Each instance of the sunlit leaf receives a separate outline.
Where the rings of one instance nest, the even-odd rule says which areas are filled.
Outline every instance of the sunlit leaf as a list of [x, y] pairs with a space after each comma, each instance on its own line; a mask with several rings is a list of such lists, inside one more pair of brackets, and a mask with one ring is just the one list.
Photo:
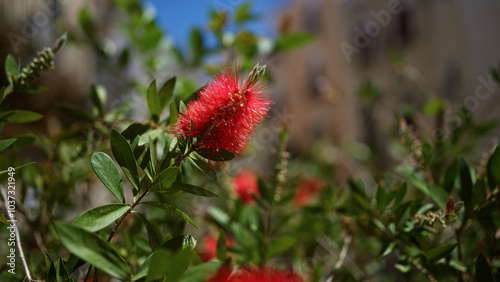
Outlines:
[[105, 186], [119, 201], [123, 203], [125, 201], [124, 196], [124, 192], [122, 179], [119, 172], [112, 159], [106, 154], [101, 152], [97, 152], [92, 155], [91, 160], [91, 164], [94, 171], [101, 181]]
[[130, 206], [127, 204], [120, 204], [117, 203], [113, 204], [109, 204], [97, 207], [89, 210], [83, 213], [76, 218], [72, 221], [72, 225], [79, 227], [86, 230], [90, 232], [94, 232], [100, 230], [113, 223], [130, 209]]

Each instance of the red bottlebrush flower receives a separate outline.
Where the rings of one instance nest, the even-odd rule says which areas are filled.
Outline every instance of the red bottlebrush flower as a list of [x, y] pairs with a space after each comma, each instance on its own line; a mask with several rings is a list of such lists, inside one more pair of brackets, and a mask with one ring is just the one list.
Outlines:
[[300, 207], [308, 205], [310, 203], [311, 199], [315, 194], [319, 193], [324, 186], [324, 182], [320, 179], [316, 178], [307, 178], [305, 179], [304, 179], [300, 182], [298, 190], [295, 195], [294, 200], [295, 204]]
[[273, 268], [254, 269], [246, 268], [241, 269], [234, 273], [231, 273], [230, 269], [226, 267], [222, 267], [216, 275], [208, 280], [210, 282], [303, 282], [304, 280], [297, 274], [290, 270], [281, 270]]
[[252, 194], [259, 195], [260, 197], [260, 193], [258, 189], [258, 179], [256, 174], [252, 171], [244, 170], [234, 177], [232, 181], [235, 193], [236, 193], [237, 197], [241, 199], [244, 204], [250, 204], [254, 202], [254, 197], [253, 199]]
[[260, 81], [266, 67], [257, 65], [251, 73], [245, 82], [240, 82], [238, 70], [234, 71], [230, 68], [216, 76], [215, 81], [210, 81], [204, 89], [199, 92], [199, 98], [189, 104], [187, 110], [180, 114], [174, 132], [182, 140], [190, 137], [196, 138], [196, 148], [212, 150], [223, 149], [236, 154], [242, 150], [251, 134], [265, 117], [272, 101], [262, 92], [265, 88], [265, 84]]
[[[212, 260], [217, 258], [217, 248], [218, 240], [215, 236], [211, 235], [209, 235], [203, 239], [203, 250], [200, 254], [200, 258], [205, 262]], [[233, 240], [226, 236], [226, 245], [227, 247], [231, 247], [235, 244]]]

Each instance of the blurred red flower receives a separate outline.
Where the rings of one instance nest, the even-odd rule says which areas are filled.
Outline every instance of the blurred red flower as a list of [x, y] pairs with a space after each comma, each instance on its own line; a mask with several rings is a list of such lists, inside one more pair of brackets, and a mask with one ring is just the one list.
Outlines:
[[235, 72], [230, 68], [216, 76], [215, 80], [208, 82], [207, 86], [199, 92], [199, 98], [189, 104], [187, 110], [180, 114], [174, 132], [179, 138], [184, 139], [191, 137], [197, 138], [197, 148], [212, 149], [224, 149], [235, 154], [239, 153], [244, 147], [249, 137], [266, 115], [272, 101], [262, 92], [265, 88], [265, 83], [260, 81], [266, 67], [257, 65], [251, 73], [245, 82], [240, 82], [238, 68]]
[[226, 267], [222, 267], [216, 275], [208, 280], [210, 282], [303, 282], [304, 280], [297, 274], [290, 270], [281, 270], [273, 268], [253, 269], [248, 268], [244, 268], [240, 269], [234, 273], [231, 273], [231, 270]]
[[311, 177], [312, 178], [306, 178], [302, 180], [299, 184], [299, 187], [295, 195], [294, 200], [295, 204], [300, 207], [305, 206], [309, 204], [313, 196], [321, 191], [324, 186], [324, 182], [320, 179]]
[[[217, 258], [217, 247], [218, 239], [213, 235], [207, 235], [203, 240], [203, 250], [200, 254], [200, 258], [205, 262], [212, 260]], [[226, 245], [227, 247], [231, 247], [235, 244], [233, 240], [226, 236]]]
[[258, 180], [257, 176], [253, 171], [244, 170], [234, 177], [232, 182], [234, 190], [238, 198], [240, 198], [242, 202], [246, 204], [250, 204], [254, 202], [253, 194], [260, 196], [258, 188]]

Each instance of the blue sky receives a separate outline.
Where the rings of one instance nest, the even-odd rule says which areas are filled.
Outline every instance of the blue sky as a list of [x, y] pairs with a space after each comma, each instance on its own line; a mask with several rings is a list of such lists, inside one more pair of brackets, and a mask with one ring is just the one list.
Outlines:
[[250, 30], [259, 35], [273, 36], [275, 28], [274, 23], [276, 13], [282, 8], [286, 6], [291, 0], [255, 0], [251, 1], [235, 0], [192, 0], [188, 1], [156, 0], [148, 0], [156, 9], [157, 17], [159, 25], [165, 30], [167, 35], [175, 40], [176, 43], [183, 45], [187, 43], [190, 29], [194, 27], [205, 27], [209, 21], [209, 13], [210, 9], [217, 10], [221, 7], [228, 7], [234, 11], [241, 5], [247, 2], [252, 4], [252, 11], [262, 17], [246, 25]]

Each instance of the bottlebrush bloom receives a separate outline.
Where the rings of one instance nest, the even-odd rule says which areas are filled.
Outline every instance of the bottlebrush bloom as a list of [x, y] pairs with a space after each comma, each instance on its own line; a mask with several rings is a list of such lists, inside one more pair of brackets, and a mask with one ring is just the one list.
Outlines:
[[266, 115], [272, 102], [263, 91], [266, 85], [260, 80], [264, 74], [265, 66], [257, 65], [252, 71], [245, 82], [240, 82], [238, 69], [234, 70], [229, 67], [206, 86], [199, 94], [199, 98], [189, 104], [186, 111], [179, 116], [174, 132], [179, 139], [196, 138], [196, 149], [206, 149], [210, 150], [223, 149], [236, 154], [243, 149], [249, 137]]
[[253, 269], [247, 268], [240, 269], [234, 273], [231, 273], [230, 269], [226, 267], [222, 267], [216, 275], [208, 280], [210, 282], [303, 282], [303, 279], [297, 274], [292, 271], [288, 270], [283, 271], [278, 269], [272, 268]]
[[241, 199], [243, 203], [248, 204], [255, 202], [251, 194], [260, 195], [258, 188], [258, 179], [256, 174], [251, 171], [245, 170], [234, 177], [232, 181], [233, 187], [237, 197]]
[[[209, 235], [203, 239], [203, 250], [200, 254], [200, 258], [205, 262], [212, 260], [217, 258], [217, 247], [218, 241], [216, 237], [212, 235]], [[226, 246], [229, 247], [233, 247], [235, 244], [233, 240], [226, 236]]]
[[298, 190], [295, 195], [294, 200], [294, 201], [297, 206], [305, 206], [309, 204], [311, 200], [311, 199], [315, 194], [319, 193], [324, 186], [324, 182], [320, 179], [316, 178], [308, 178], [304, 179], [300, 182]]

